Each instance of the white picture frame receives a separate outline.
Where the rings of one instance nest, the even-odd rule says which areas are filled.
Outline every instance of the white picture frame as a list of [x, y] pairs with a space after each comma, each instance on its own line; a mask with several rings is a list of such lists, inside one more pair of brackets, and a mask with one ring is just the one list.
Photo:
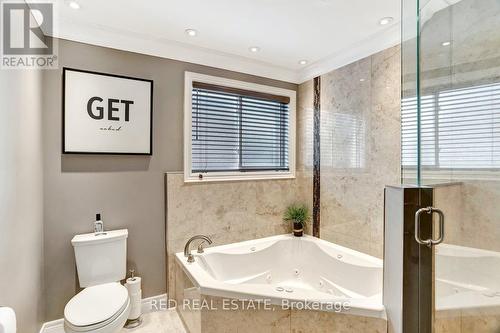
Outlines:
[[64, 154], [101, 154], [124, 155], [152, 155], [153, 90], [153, 80], [68, 68], [63, 68], [63, 101], [62, 148]]

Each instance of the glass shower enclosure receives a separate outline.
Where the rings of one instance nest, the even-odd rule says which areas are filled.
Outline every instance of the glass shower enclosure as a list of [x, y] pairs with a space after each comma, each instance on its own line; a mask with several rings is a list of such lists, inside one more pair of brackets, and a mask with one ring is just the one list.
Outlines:
[[444, 236], [442, 243], [428, 244], [433, 250], [433, 305], [432, 332], [464, 333], [500, 332], [500, 0], [402, 0], [402, 103], [401, 107], [402, 137], [401, 146], [402, 184], [433, 187], [433, 207], [443, 212], [445, 217], [443, 228], [439, 227], [439, 214], [434, 214], [434, 240]]

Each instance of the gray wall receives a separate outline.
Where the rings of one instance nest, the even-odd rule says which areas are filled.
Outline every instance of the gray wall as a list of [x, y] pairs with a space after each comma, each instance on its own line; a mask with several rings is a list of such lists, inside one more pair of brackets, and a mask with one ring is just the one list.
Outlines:
[[163, 174], [168, 171], [180, 171], [183, 167], [183, 96], [184, 70], [277, 86], [297, 90], [297, 85], [187, 63], [62, 40], [59, 40], [59, 65], [63, 66], [140, 77], [154, 80], [154, 153], [152, 157], [134, 156], [77, 156], [61, 154], [61, 86], [62, 70], [47, 71], [44, 76], [44, 105], [43, 120], [44, 142], [44, 210], [46, 303], [46, 320], [61, 318], [64, 305], [78, 290], [78, 282], [76, 274], [73, 251], [70, 241], [74, 234], [90, 232], [95, 213], [102, 213], [106, 229], [129, 228], [128, 255], [129, 266], [135, 268], [137, 273], [143, 277], [143, 297], [166, 293], [165, 241], [165, 215]]
[[0, 99], [2, 103], [0, 114], [2, 118], [0, 125], [0, 265], [0, 305], [13, 307], [16, 312], [18, 321], [18, 333], [36, 332], [42, 320], [43, 290], [42, 278], [43, 264], [43, 217], [42, 194], [42, 152], [41, 72], [28, 70], [0, 70]]

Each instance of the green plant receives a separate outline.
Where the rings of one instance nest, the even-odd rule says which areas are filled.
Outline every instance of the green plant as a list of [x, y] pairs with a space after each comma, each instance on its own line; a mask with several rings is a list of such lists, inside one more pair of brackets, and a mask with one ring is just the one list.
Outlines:
[[299, 223], [303, 226], [309, 221], [310, 217], [309, 210], [307, 206], [302, 204], [293, 204], [286, 209], [283, 219], [286, 221], [290, 221], [295, 223]]

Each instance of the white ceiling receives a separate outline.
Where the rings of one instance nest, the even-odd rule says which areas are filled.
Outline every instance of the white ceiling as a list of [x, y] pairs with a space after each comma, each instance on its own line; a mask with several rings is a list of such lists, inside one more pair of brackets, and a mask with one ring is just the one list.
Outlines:
[[[78, 11], [70, 8], [67, 0], [60, 0], [57, 7], [55, 36], [67, 39], [197, 63], [298, 83], [395, 44], [399, 41], [399, 0], [141, 0], [77, 0], [81, 7]], [[379, 18], [393, 16], [395, 21], [386, 26], [378, 25]], [[189, 28], [198, 30], [197, 37], [189, 37], [184, 30]], [[251, 45], [260, 47], [260, 52], [253, 53], [248, 50]], [[300, 59], [308, 59], [308, 65], [298, 65]]]

